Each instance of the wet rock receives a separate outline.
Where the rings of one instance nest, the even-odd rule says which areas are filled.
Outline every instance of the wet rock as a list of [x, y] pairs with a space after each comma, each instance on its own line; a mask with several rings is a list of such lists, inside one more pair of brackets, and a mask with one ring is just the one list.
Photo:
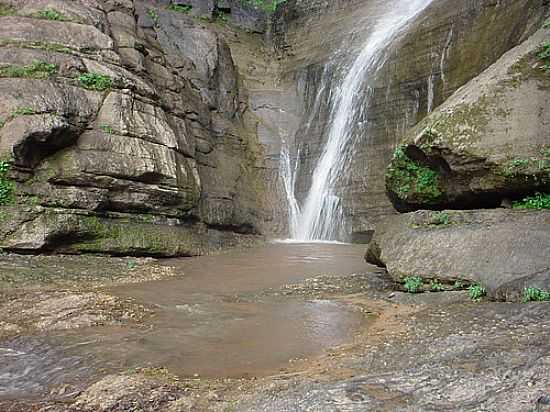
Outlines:
[[381, 344], [370, 344], [363, 354], [347, 361], [346, 366], [352, 368], [354, 377], [326, 377], [320, 381], [292, 378], [283, 384], [266, 385], [251, 399], [245, 399], [237, 405], [236, 411], [271, 411], [275, 412], [308, 411], [330, 412], [338, 410], [355, 411], [375, 410], [402, 411], [458, 410], [465, 411], [529, 411], [544, 407], [544, 397], [550, 384], [550, 377], [545, 370], [550, 360], [550, 353], [547, 343], [550, 324], [546, 305], [515, 305], [507, 304], [473, 305], [454, 305], [452, 311], [428, 310], [419, 314], [409, 321], [406, 335], [399, 337], [387, 337]]
[[124, 322], [137, 322], [144, 318], [148, 312], [144, 307], [100, 292], [33, 292], [19, 296], [17, 295], [8, 298], [6, 302], [0, 306], [4, 320], [0, 326], [0, 337], [12, 336], [24, 330], [28, 333], [41, 333], [56, 330], [63, 330], [103, 325], [120, 324]]
[[146, 412], [152, 412], [164, 410], [164, 406], [180, 397], [182, 392], [180, 388], [171, 384], [154, 379], [149, 378], [140, 374], [133, 375], [114, 375], [108, 376], [90, 387], [78, 397], [72, 410], [76, 410], [101, 412], [140, 410]]
[[[456, 280], [482, 283], [492, 297], [510, 300], [520, 300], [525, 287], [536, 287], [550, 290], [550, 271], [548, 266], [550, 253], [550, 211], [529, 211], [500, 209], [493, 210], [451, 211], [437, 212], [421, 211], [388, 218], [380, 224], [368, 249], [366, 257], [367, 261], [384, 266], [397, 282], [408, 276], [419, 276], [428, 279], [438, 279], [452, 284]], [[441, 220], [442, 213], [445, 219]]]

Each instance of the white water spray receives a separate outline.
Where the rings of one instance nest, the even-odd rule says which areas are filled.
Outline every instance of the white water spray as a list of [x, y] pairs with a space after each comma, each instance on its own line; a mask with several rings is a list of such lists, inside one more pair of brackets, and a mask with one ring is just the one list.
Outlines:
[[392, 0], [387, 6], [388, 12], [378, 21], [360, 53], [335, 91], [331, 106], [329, 131], [327, 141], [313, 173], [311, 186], [301, 209], [294, 195], [296, 166], [292, 167], [288, 150], [285, 145], [282, 153], [283, 167], [288, 169], [282, 173], [289, 203], [289, 218], [290, 232], [292, 239], [300, 241], [329, 240], [342, 240], [345, 236], [344, 223], [345, 218], [342, 200], [336, 191], [336, 185], [345, 174], [351, 162], [351, 151], [353, 140], [353, 128], [365, 104], [363, 87], [368, 77], [373, 74], [383, 65], [388, 51], [394, 40], [405, 31], [414, 20], [433, 0]]

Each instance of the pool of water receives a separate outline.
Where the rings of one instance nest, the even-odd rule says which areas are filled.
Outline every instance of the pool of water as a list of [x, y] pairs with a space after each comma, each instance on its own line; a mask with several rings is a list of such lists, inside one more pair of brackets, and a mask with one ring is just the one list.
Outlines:
[[[294, 244], [274, 243], [251, 249], [232, 251], [215, 256], [168, 260], [165, 264], [176, 267], [179, 276], [171, 279], [115, 287], [105, 290], [110, 294], [135, 300], [154, 309], [156, 315], [143, 327], [100, 327], [54, 333], [46, 337], [33, 338], [33, 344], [22, 347], [23, 341], [17, 341], [4, 351], [6, 363], [3, 367], [17, 377], [17, 368], [38, 369], [41, 374], [21, 375], [19, 385], [12, 379], [12, 386], [34, 391], [53, 379], [57, 382], [72, 377], [79, 380], [85, 370], [82, 359], [93, 359], [95, 364], [99, 363], [104, 371], [114, 371], [137, 367], [166, 367], [172, 372], [182, 376], [230, 377], [261, 376], [276, 373], [292, 359], [313, 356], [332, 346], [344, 343], [362, 326], [362, 316], [345, 305], [329, 301], [284, 297], [262, 292], [319, 275], [345, 275], [364, 272], [370, 267], [363, 261], [364, 246], [336, 244]], [[47, 360], [36, 351], [40, 349], [46, 351]], [[0, 386], [3, 369], [0, 365]]]

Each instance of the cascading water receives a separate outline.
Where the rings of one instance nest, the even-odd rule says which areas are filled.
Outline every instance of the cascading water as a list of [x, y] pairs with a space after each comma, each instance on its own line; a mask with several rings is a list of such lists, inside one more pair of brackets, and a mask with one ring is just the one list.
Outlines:
[[294, 192], [297, 166], [292, 164], [287, 146], [283, 143], [282, 158], [283, 178], [289, 204], [289, 222], [291, 239], [298, 241], [326, 241], [343, 240], [344, 232], [344, 211], [342, 201], [336, 190], [337, 183], [345, 174], [350, 164], [353, 139], [353, 129], [366, 103], [363, 92], [367, 78], [378, 70], [384, 63], [388, 50], [392, 44], [409, 26], [414, 20], [433, 0], [392, 0], [386, 6], [388, 11], [377, 23], [366, 41], [362, 50], [334, 92], [331, 102], [329, 129], [326, 144], [314, 170], [310, 188], [302, 206], [297, 202]]

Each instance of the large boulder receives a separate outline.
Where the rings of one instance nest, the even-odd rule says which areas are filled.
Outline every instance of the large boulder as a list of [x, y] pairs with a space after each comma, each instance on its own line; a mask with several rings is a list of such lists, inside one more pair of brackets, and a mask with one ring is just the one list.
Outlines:
[[427, 280], [436, 279], [451, 284], [458, 280], [480, 284], [486, 288], [490, 296], [500, 299], [519, 300], [525, 287], [533, 287], [550, 290], [550, 211], [497, 209], [493, 210], [446, 211], [442, 212], [421, 211], [389, 217], [378, 226], [374, 237], [369, 246], [366, 257], [368, 262], [385, 266], [388, 272], [398, 282], [409, 276], [419, 276]]
[[550, 38], [550, 29], [541, 29], [526, 41], [510, 51], [479, 76], [460, 89], [433, 113], [408, 133], [401, 147], [397, 149], [386, 175], [386, 186], [391, 199], [398, 210], [406, 211], [424, 208], [469, 208], [498, 206], [506, 198], [519, 198], [534, 192], [550, 190], [550, 71], [545, 60], [540, 57], [543, 43]]

